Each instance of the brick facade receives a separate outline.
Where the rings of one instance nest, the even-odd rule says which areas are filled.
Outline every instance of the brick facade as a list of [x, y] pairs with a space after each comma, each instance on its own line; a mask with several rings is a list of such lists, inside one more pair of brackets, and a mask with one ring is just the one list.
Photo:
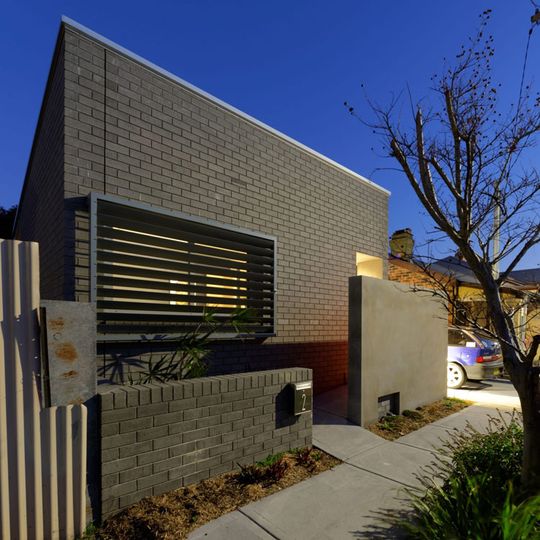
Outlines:
[[311, 371], [307, 369], [293, 368], [286, 370], [280, 370], [215, 377], [162, 384], [118, 387], [100, 396], [101, 450], [101, 484], [102, 516], [105, 517], [150, 495], [157, 495], [238, 468], [238, 464], [251, 464], [271, 454], [311, 445], [312, 414], [293, 415], [289, 382], [311, 381]]
[[[427, 273], [413, 263], [404, 260], [391, 258], [388, 263], [388, 279], [394, 281], [413, 286], [430, 289], [434, 289], [438, 286]], [[436, 273], [437, 279], [442, 282], [449, 281], [449, 285], [454, 286], [454, 280], [450, 280], [450, 278]]]
[[64, 295], [64, 244], [62, 240], [64, 233], [64, 150], [63, 146], [64, 132], [65, 76], [63, 69], [64, 57], [64, 44], [60, 40], [56, 48], [38, 123], [27, 169], [25, 183], [19, 205], [15, 235], [16, 239], [40, 242], [40, 279], [41, 297], [52, 299], [62, 299]]
[[[56, 234], [50, 245], [41, 244], [41, 256], [44, 261], [63, 261], [63, 299], [88, 301], [90, 292], [88, 195], [92, 192], [113, 195], [159, 207], [179, 211], [277, 237], [277, 264], [276, 335], [257, 347], [250, 345], [251, 363], [262, 366], [265, 358], [274, 357], [275, 365], [299, 365], [280, 344], [296, 344], [296, 351], [306, 351], [301, 362], [328, 378], [321, 388], [342, 381], [346, 373], [347, 303], [348, 277], [356, 274], [356, 252], [386, 259], [388, 193], [338, 166], [130, 56], [118, 48], [68, 24], [63, 24], [59, 42], [66, 52], [52, 68], [64, 72], [64, 160], [63, 183], [65, 234]], [[26, 232], [27, 217], [23, 214], [18, 227], [20, 238], [41, 241]], [[41, 189], [37, 175], [27, 177], [27, 191]], [[42, 292], [44, 298], [58, 298], [57, 291], [46, 286]], [[40, 202], [27, 197], [22, 206], [32, 208]], [[242, 343], [236, 345], [237, 358], [246, 358]], [[321, 355], [325, 355], [328, 369], [320, 369]], [[44, 266], [43, 278], [49, 280], [48, 262]], [[317, 353], [313, 344], [321, 344]], [[271, 345], [273, 352], [263, 351]]]

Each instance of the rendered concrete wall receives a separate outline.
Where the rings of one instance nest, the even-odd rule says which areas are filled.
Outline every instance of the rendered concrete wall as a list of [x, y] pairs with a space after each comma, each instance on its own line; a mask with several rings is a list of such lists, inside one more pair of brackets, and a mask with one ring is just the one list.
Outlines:
[[238, 468], [238, 464], [250, 464], [263, 459], [269, 455], [299, 447], [312, 446], [312, 413], [306, 413], [296, 417], [293, 413], [293, 393], [288, 383], [313, 380], [311, 370], [298, 368], [280, 370], [201, 378], [162, 384], [137, 385], [116, 387], [100, 395], [102, 516], [105, 517], [150, 495], [157, 495]]
[[415, 292], [408, 286], [384, 280], [360, 276], [349, 278], [349, 391], [348, 414], [350, 420], [360, 425], [366, 425], [378, 420], [378, 398], [399, 392], [399, 412], [429, 403], [442, 398], [446, 395], [447, 317], [444, 307], [429, 294]]

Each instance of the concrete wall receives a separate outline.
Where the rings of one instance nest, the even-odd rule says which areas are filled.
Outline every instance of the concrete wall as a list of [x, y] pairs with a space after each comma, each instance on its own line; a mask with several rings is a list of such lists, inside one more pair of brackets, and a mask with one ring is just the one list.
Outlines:
[[411, 409], [441, 399], [446, 395], [447, 373], [447, 317], [445, 308], [429, 295], [412, 291], [408, 286], [384, 280], [360, 276], [349, 279], [349, 396], [348, 413], [349, 419], [363, 426], [378, 420], [378, 397], [399, 392], [400, 410]]
[[164, 384], [138, 385], [118, 387], [100, 395], [101, 447], [101, 501], [103, 518], [147, 496], [160, 494], [238, 468], [238, 464], [251, 464], [269, 455], [299, 447], [311, 446], [312, 414], [308, 413], [298, 416], [292, 414], [292, 397], [288, 383], [312, 380], [311, 370], [292, 367], [288, 369], [189, 380]]

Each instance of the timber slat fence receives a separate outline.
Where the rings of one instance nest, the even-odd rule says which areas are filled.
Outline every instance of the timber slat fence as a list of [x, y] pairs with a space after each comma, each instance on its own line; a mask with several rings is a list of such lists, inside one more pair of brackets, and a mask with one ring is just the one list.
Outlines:
[[0, 510], [0, 538], [25, 540], [56, 539], [70, 540], [82, 534], [86, 523], [86, 455], [87, 411], [85, 406], [77, 404], [58, 407], [43, 407], [40, 400], [39, 300], [39, 264], [38, 247], [36, 243], [0, 240]]

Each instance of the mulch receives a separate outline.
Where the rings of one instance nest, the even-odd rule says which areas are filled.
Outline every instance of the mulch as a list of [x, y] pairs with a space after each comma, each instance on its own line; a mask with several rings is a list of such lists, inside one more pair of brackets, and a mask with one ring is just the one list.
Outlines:
[[287, 464], [284, 476], [278, 480], [267, 479], [251, 484], [246, 483], [239, 472], [226, 473], [190, 486], [184, 487], [159, 496], [148, 497], [106, 520], [103, 525], [95, 534], [95, 538], [106, 540], [143, 540], [158, 539], [169, 540], [186, 538], [190, 532], [208, 522], [249, 503], [270, 495], [338, 465], [341, 461], [318, 449], [312, 449], [310, 462], [300, 462], [296, 453], [285, 453], [281, 459]]
[[424, 426], [453, 414], [471, 405], [471, 402], [469, 402], [455, 398], [446, 398], [422, 407], [418, 407], [414, 410], [405, 411], [400, 415], [385, 416], [377, 422], [367, 426], [367, 429], [379, 436], [388, 440], [394, 440], [407, 434], [417, 430]]
[[[259, 481], [247, 482], [240, 471], [226, 473], [210, 479], [157, 496], [148, 497], [107, 519], [91, 537], [103, 540], [168, 540], [185, 539], [191, 531], [209, 522], [238, 508], [272, 494], [341, 464], [340, 460], [318, 449], [313, 448], [307, 460], [300, 459], [298, 453], [290, 452], [274, 458], [285, 463], [285, 474], [279, 479], [264, 477]], [[453, 398], [447, 398], [411, 411], [403, 411], [403, 414], [384, 417], [366, 428], [387, 440], [394, 440], [435, 421], [455, 413], [469, 406], [469, 402]], [[258, 466], [263, 472], [268, 469], [263, 463]]]

